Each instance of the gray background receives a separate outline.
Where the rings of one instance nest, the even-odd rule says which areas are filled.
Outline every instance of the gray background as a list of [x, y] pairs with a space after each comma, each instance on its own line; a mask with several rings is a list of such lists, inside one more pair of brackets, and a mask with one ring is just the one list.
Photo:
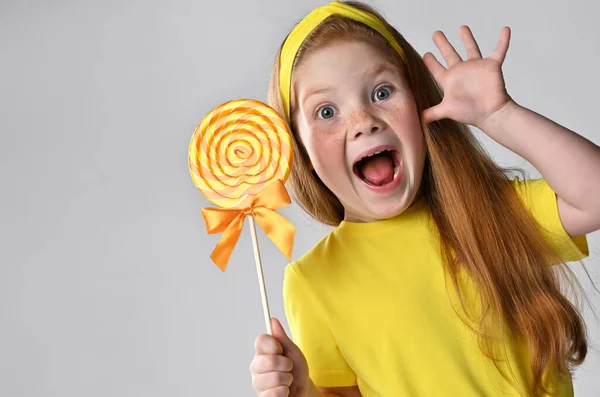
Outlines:
[[[252, 358], [254, 339], [265, 330], [249, 234], [246, 226], [225, 275], [207, 258], [219, 237], [206, 235], [199, 210], [209, 204], [194, 187], [187, 169], [187, 148], [194, 129], [205, 113], [224, 101], [246, 97], [265, 101], [270, 66], [277, 47], [296, 21], [324, 1], [259, 0], [205, 1], [4, 1], [0, 1], [0, 380], [0, 397], [163, 396], [253, 396], [248, 366]], [[598, 108], [600, 45], [599, 7], [595, 1], [415, 1], [381, 0], [374, 3], [420, 52], [436, 51], [430, 35], [437, 29], [443, 30], [464, 55], [457, 31], [461, 24], [470, 24], [485, 56], [494, 49], [501, 27], [509, 24], [514, 33], [504, 69], [509, 93], [519, 102], [599, 143]], [[600, 326], [587, 310], [592, 349], [585, 364], [576, 372], [575, 387], [577, 396], [600, 396]], [[284, 319], [281, 291], [285, 257], [259, 232], [272, 315]], [[297, 258], [328, 232], [292, 205], [281, 212], [298, 227], [293, 258]], [[522, 166], [537, 175], [526, 162], [483, 136], [487, 146], [500, 164]], [[593, 255], [585, 262], [599, 284], [600, 233], [588, 236]], [[582, 277], [583, 287], [591, 294], [590, 282]], [[600, 310], [598, 294], [589, 296]]]

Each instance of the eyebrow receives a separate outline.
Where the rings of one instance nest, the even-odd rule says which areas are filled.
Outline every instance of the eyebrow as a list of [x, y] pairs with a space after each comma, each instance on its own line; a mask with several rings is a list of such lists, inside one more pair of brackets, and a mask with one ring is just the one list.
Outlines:
[[[373, 76], [378, 75], [384, 72], [390, 72], [399, 75], [399, 71], [397, 67], [389, 63], [382, 63], [375, 67], [366, 71], [362, 76]], [[307, 94], [302, 102], [305, 103], [308, 99], [311, 96], [325, 92], [334, 90], [336, 88], [333, 86], [320, 86], [322, 87], [317, 87], [313, 89], [309, 90]]]

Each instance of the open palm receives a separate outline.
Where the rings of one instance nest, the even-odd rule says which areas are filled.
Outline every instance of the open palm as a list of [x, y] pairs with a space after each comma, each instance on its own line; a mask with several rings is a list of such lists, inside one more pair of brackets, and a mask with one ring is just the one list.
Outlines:
[[448, 70], [429, 52], [423, 56], [424, 62], [444, 92], [442, 103], [424, 110], [423, 119], [427, 122], [447, 118], [480, 128], [486, 119], [492, 114], [503, 107], [511, 99], [506, 90], [501, 68], [508, 49], [510, 38], [510, 28], [506, 27], [502, 29], [497, 47], [488, 58], [483, 58], [476, 42], [469, 27], [465, 25], [458, 30], [467, 52], [467, 61], [463, 60], [441, 31], [435, 31], [433, 39], [448, 65]]

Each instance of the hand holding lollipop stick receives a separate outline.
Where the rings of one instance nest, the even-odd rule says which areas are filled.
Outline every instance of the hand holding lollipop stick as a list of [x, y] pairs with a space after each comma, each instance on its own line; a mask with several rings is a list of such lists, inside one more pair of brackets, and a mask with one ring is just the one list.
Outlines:
[[222, 104], [208, 113], [197, 127], [190, 142], [188, 157], [189, 170], [195, 185], [208, 200], [221, 208], [203, 208], [202, 213], [208, 234], [224, 233], [210, 256], [215, 264], [224, 272], [231, 254], [243, 228], [245, 217], [249, 215], [250, 227], [267, 331], [271, 335], [270, 315], [255, 225], [255, 220], [280, 251], [290, 260], [291, 256], [295, 229], [291, 223], [275, 211], [291, 203], [284, 185], [290, 172], [293, 154], [291, 134], [286, 124], [274, 110], [261, 102], [250, 100], [236, 100]]

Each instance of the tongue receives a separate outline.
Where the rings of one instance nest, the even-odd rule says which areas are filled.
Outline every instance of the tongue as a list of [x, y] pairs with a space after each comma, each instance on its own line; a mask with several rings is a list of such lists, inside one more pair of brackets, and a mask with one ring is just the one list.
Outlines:
[[362, 168], [362, 173], [364, 177], [370, 184], [377, 185], [383, 185], [391, 182], [394, 176], [393, 163], [389, 157], [384, 155], [378, 155], [366, 160]]

